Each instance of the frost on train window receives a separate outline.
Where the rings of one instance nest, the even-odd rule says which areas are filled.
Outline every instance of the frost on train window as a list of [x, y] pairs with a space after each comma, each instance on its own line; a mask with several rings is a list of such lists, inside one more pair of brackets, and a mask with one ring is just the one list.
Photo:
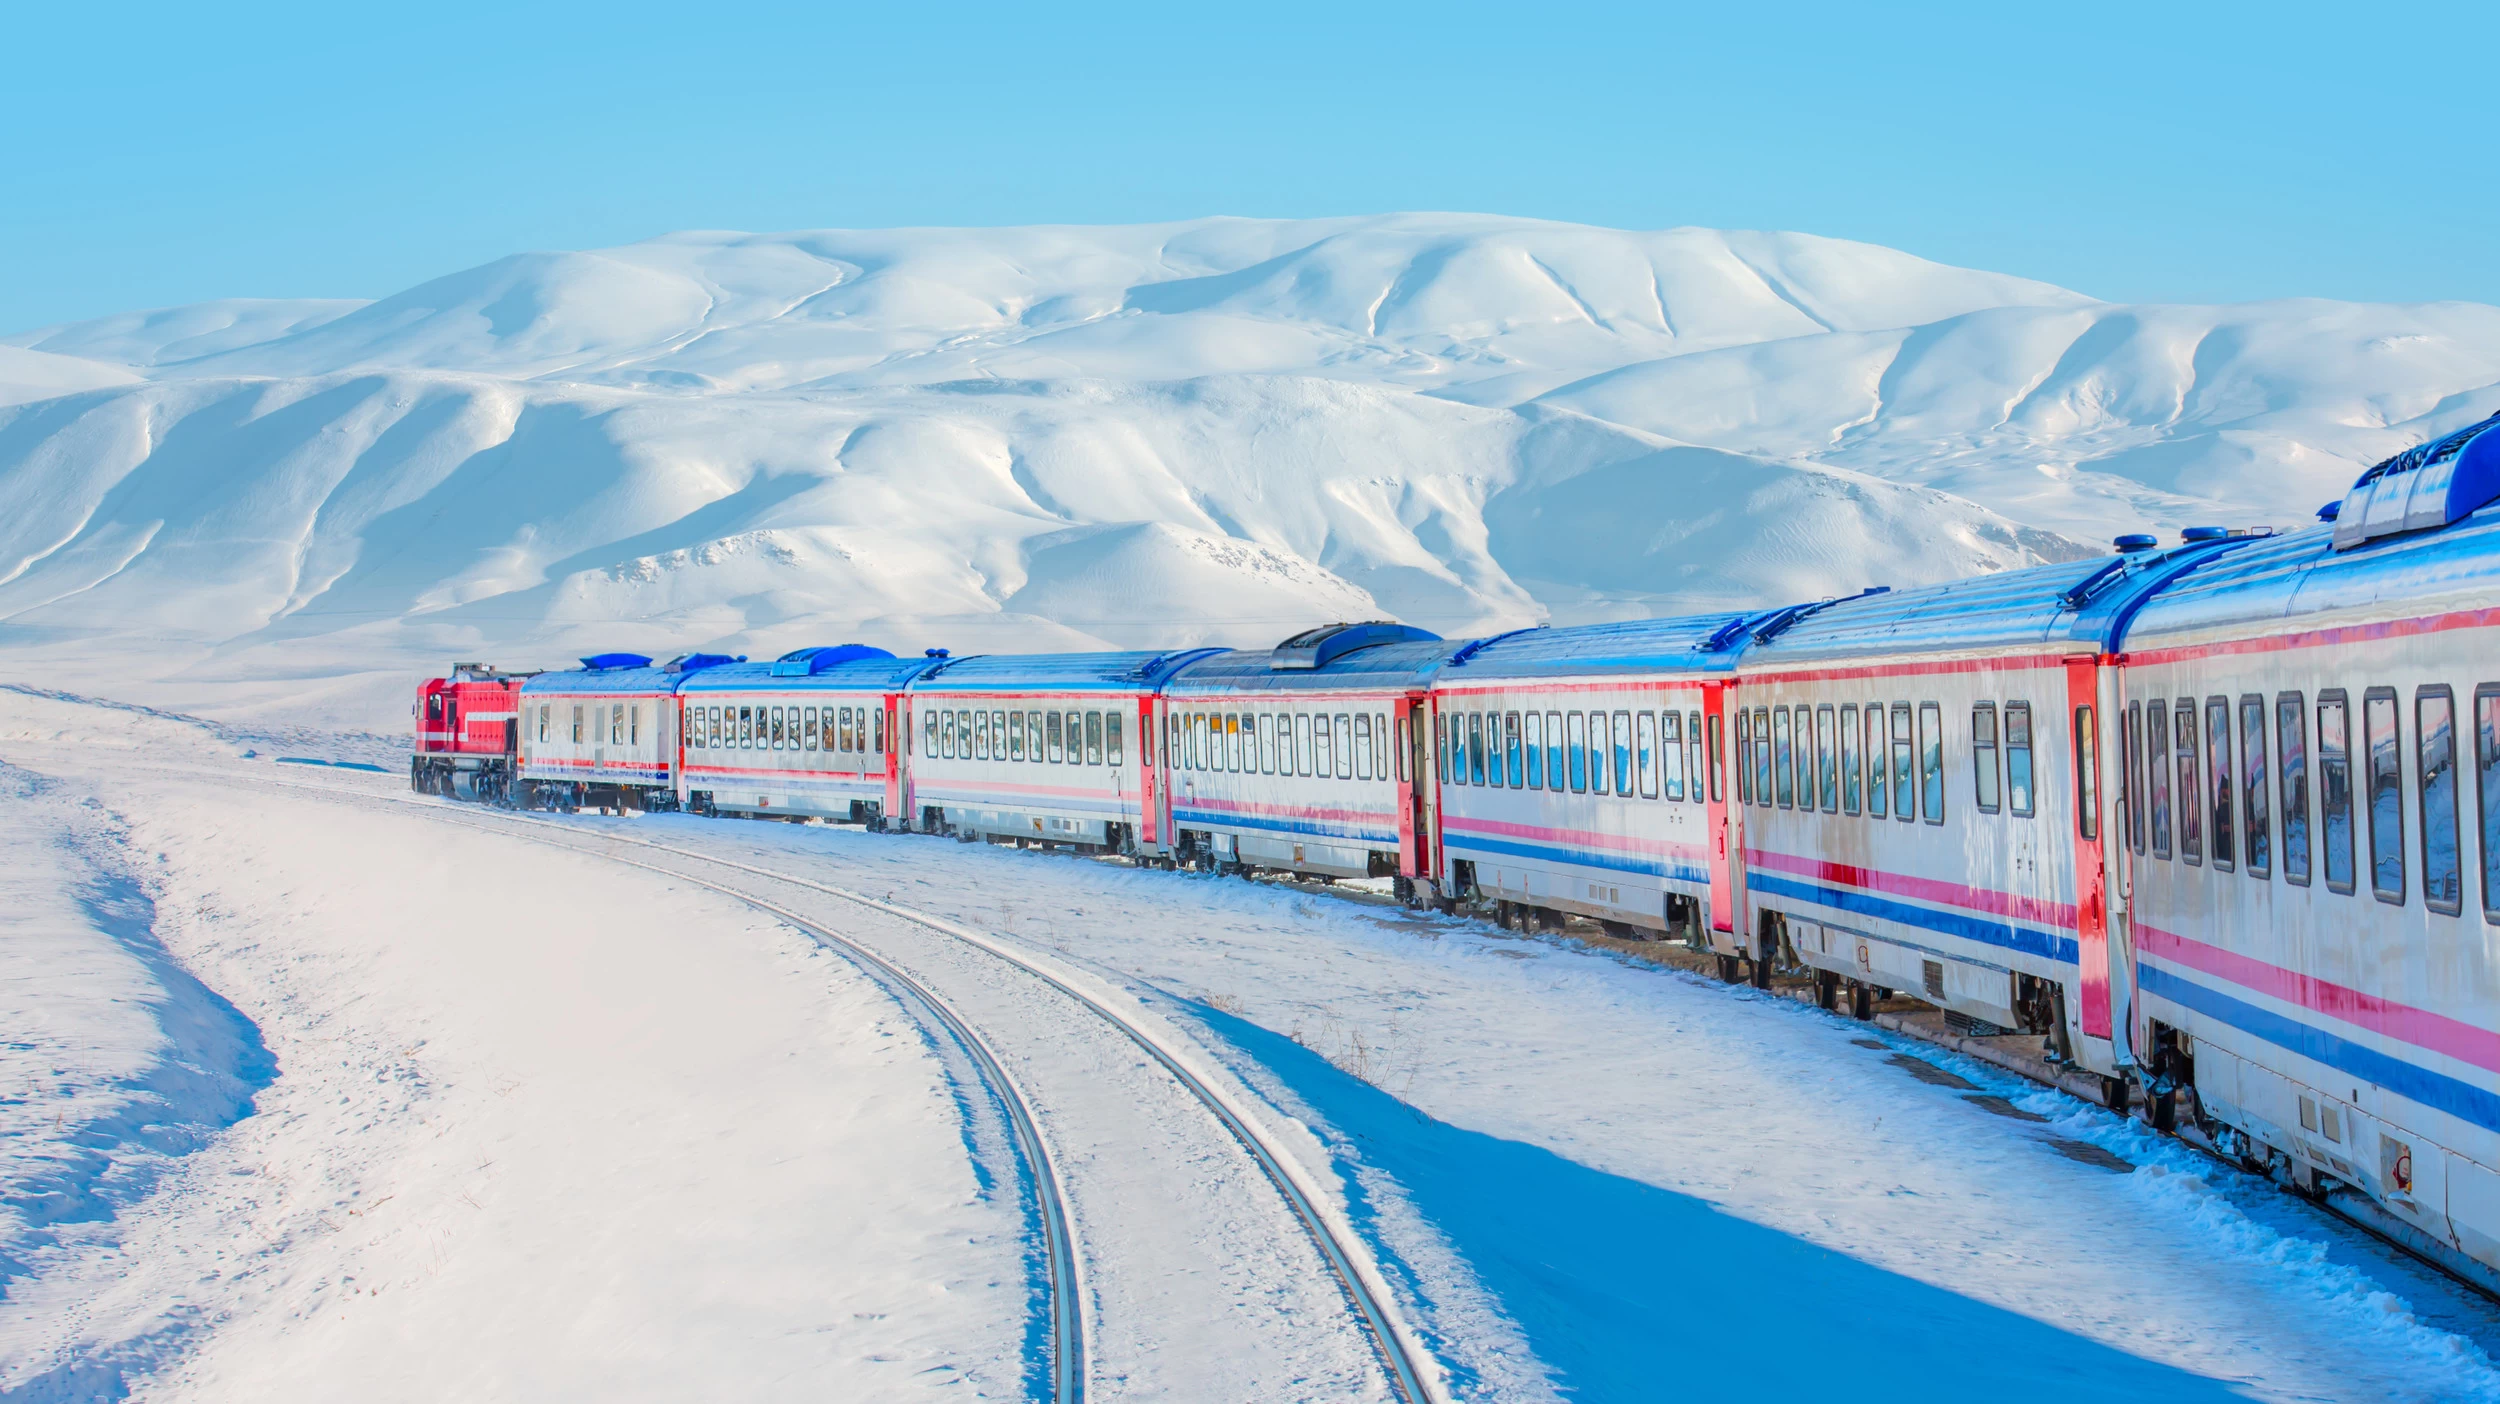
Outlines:
[[2374, 896], [2384, 902], [2401, 906], [2405, 900], [2401, 746], [2397, 698], [2392, 689], [2374, 688], [2365, 693], [2364, 708], [2366, 783]]
[[1585, 792], [1587, 788], [1587, 747], [1586, 714], [1575, 711], [1566, 714], [1568, 772], [1571, 791], [1577, 793]]
[[1542, 789], [1546, 787], [1546, 767], [1544, 761], [1544, 726], [1543, 713], [1529, 712], [1524, 715], [1523, 736], [1525, 751], [1525, 785], [1531, 789]]
[[2486, 921], [2500, 925], [2500, 687], [2485, 685], [2476, 692], [2474, 725], [2481, 890], [2481, 900]]
[[1890, 789], [1886, 713], [1883, 703], [1868, 703], [1865, 713], [1865, 742], [1868, 776], [1867, 814], [1874, 818], [1888, 817]]
[[2454, 916], [2461, 910], [2462, 882], [2458, 819], [2453, 694], [2446, 686], [2421, 687], [2416, 694], [2417, 791], [2421, 813], [2421, 853], [2426, 906], [2435, 912]]
[[1504, 754], [1508, 785], [1514, 789], [1525, 786], [1525, 776], [1521, 716], [1516, 712], [1505, 712], [1504, 717]]
[[1559, 792], [1566, 789], [1565, 730], [1562, 713], [1550, 711], [1545, 715], [1547, 789]]

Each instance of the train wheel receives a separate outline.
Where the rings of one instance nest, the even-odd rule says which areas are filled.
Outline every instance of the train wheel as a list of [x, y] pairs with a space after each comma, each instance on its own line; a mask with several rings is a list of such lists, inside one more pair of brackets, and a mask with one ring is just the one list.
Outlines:
[[1873, 1012], [1873, 990], [1863, 982], [1853, 980], [1849, 982], [1850, 1010], [1852, 1017], [1861, 1021], [1871, 1020]]
[[1718, 978], [1724, 983], [1734, 984], [1739, 980], [1739, 969], [1736, 957], [1720, 953], [1716, 958]]
[[1766, 957], [1758, 955], [1751, 960], [1751, 983], [1758, 989], [1768, 990], [1771, 985], [1771, 965]]
[[1836, 1009], [1838, 1001], [1839, 977], [1832, 971], [1817, 971], [1815, 977], [1817, 1002], [1819, 1007], [1827, 1011]]

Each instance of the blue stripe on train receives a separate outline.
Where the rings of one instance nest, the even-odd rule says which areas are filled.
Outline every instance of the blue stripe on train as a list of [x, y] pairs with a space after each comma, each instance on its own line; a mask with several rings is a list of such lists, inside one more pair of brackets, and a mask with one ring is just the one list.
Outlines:
[[1393, 832], [1367, 831], [1349, 831], [1314, 822], [1197, 810], [1176, 805], [1173, 812], [1175, 825], [1200, 825], [1212, 828], [1245, 828], [1372, 844], [1395, 848], [1398, 839]]
[[2169, 1000], [2301, 1056], [2389, 1090], [2412, 1101], [2492, 1131], [2500, 1131], [2500, 1094], [2343, 1038], [2290, 1017], [2237, 999], [2146, 960], [2139, 964], [2138, 979], [2144, 993]]
[[1707, 885], [1707, 869], [1666, 859], [1628, 855], [1621, 856], [1560, 846], [1491, 838], [1445, 831], [1444, 846], [1452, 855], [1476, 852], [1534, 860], [1566, 867], [1582, 867], [1662, 877], [1670, 880]]
[[2073, 936], [2013, 925], [1999, 920], [1921, 906], [1851, 890], [1836, 888], [1758, 871], [1748, 875], [1748, 883], [1754, 890], [1795, 898], [1854, 914], [1913, 926], [1986, 945], [2068, 964], [2079, 964], [2078, 944]]

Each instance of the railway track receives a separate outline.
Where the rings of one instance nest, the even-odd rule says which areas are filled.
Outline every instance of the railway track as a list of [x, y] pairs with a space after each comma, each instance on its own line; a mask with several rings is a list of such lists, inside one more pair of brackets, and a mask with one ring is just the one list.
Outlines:
[[1051, 1285], [1052, 1400], [1070, 1404], [1087, 1398], [1087, 1319], [1065, 1196], [1029, 1103], [985, 1040], [936, 992], [872, 949], [770, 898], [665, 862], [649, 861], [614, 851], [620, 845], [736, 872], [852, 903], [945, 936], [1016, 969], [1083, 1007], [1130, 1041], [1210, 1115], [1253, 1162], [1317, 1249], [1388, 1382], [1391, 1394], [1403, 1404], [1442, 1404], [1446, 1399], [1436, 1362], [1395, 1307], [1393, 1295], [1358, 1234], [1332, 1210], [1319, 1186], [1243, 1100], [1196, 1062], [1180, 1040], [1129, 1012], [1116, 995], [1090, 988], [1090, 980], [991, 935], [898, 903], [825, 882], [658, 841], [610, 832], [590, 834], [563, 822], [437, 800], [269, 778], [260, 783], [330, 798], [405, 806], [440, 822], [499, 835], [521, 830], [534, 842], [687, 882], [786, 921], [855, 963], [908, 1004], [916, 1004], [975, 1062], [1007, 1111], [1034, 1180]]

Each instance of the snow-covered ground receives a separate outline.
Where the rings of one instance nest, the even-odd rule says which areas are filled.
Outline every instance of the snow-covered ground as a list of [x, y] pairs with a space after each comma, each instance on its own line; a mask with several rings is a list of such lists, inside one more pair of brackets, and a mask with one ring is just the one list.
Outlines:
[[2301, 521], [2375, 458], [2500, 409], [2500, 308], [2468, 303], [2131, 306], [1866, 245], [1793, 234], [1682, 229], [1641, 233], [1476, 214], [1403, 214], [1306, 221], [1215, 219], [1130, 227], [679, 234], [610, 250], [520, 254], [371, 301], [224, 301], [20, 332], [0, 340], [0, 645], [57, 683], [190, 707], [317, 709], [341, 726], [379, 728], [404, 714], [404, 672], [459, 655], [526, 667], [616, 647], [770, 653], [856, 637], [900, 650], [1266, 644], [1317, 621], [1391, 614], [1450, 635], [1902, 586], [2100, 549], [2116, 531]]
[[[664, 818], [565, 820], [569, 853], [368, 772], [280, 765], [246, 740], [163, 716], [0, 690], [9, 939], [1, 945], [3, 1389], [34, 1398], [199, 1398], [898, 1397], [940, 1384], [1023, 1398], [1031, 1381], [1033, 1276], [1021, 1208], [946, 1061], [885, 992], [781, 922], [598, 851], [730, 876], [723, 859], [843, 886], [964, 922], [1126, 989], [1263, 1095], [1369, 1239], [1466, 1400], [1754, 1398], [2500, 1399], [2500, 1310], [2272, 1191], [2072, 1101], [1796, 1005], [1559, 944], [1266, 886], [839, 829]], [[1195, 1141], [1111, 1044], [1016, 994], [987, 959], [825, 896], [811, 910], [949, 985], [1035, 1092], [1102, 1273], [1096, 1312], [1134, 1371], [1097, 1382], [1101, 1397], [1342, 1398], [1355, 1391], [1328, 1303], [1218, 1140]], [[1243, 1360], [1215, 1387], [1186, 1373], [1197, 1355]], [[1904, 1053], [1961, 1075], [1976, 1091], [1914, 1076]], [[2083, 1146], [2122, 1156], [2132, 1171], [2075, 1158]], [[1233, 1353], [1264, 1340], [1289, 1369]], [[1124, 1137], [1107, 1104], [1153, 1134]]]

